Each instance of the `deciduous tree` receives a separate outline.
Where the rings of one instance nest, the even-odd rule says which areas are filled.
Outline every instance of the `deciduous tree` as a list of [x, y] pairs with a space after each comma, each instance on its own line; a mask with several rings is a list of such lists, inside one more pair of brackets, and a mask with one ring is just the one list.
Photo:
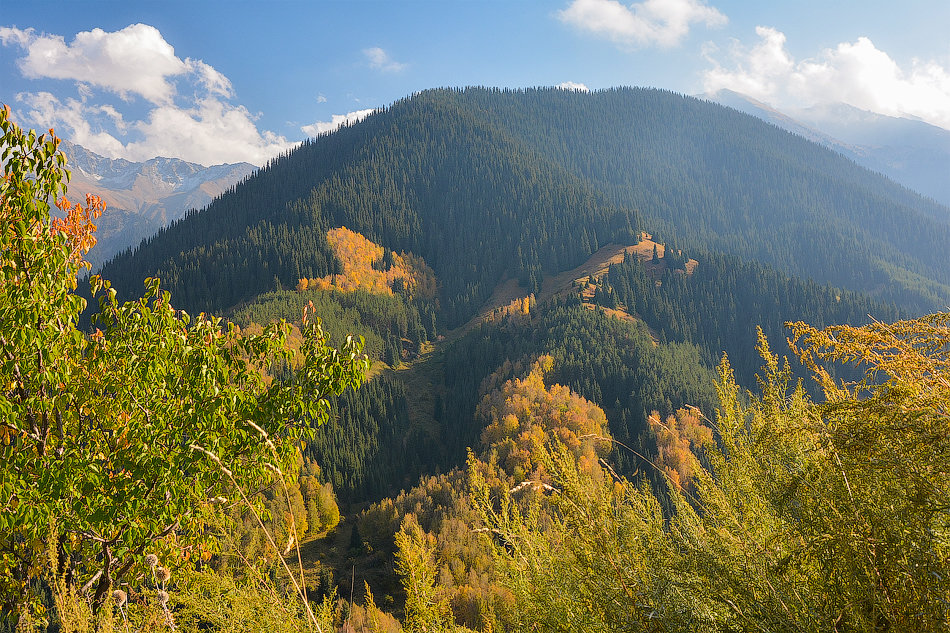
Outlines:
[[[74, 292], [85, 253], [94, 242], [92, 220], [101, 204], [91, 197], [85, 206], [69, 203], [64, 198], [68, 174], [55, 137], [22, 132], [5, 108], [0, 114], [4, 176], [0, 191], [0, 524], [0, 578], [6, 613], [28, 606], [28, 590], [48, 562], [71, 586], [88, 591], [99, 605], [115, 583], [129, 576], [149, 552], [158, 552], [169, 564], [208, 546], [205, 527], [220, 502], [243, 486], [259, 487], [293, 461], [298, 445], [327, 416], [327, 397], [361, 381], [366, 365], [360, 342], [349, 338], [340, 350], [330, 347], [317, 319], [305, 313], [304, 340], [296, 352], [288, 348], [289, 326], [279, 322], [254, 335], [245, 335], [216, 318], [201, 314], [194, 318], [174, 307], [156, 279], [147, 279], [143, 298], [120, 304], [108, 282], [94, 276], [91, 284], [100, 306], [91, 334], [76, 325], [86, 302]], [[45, 542], [53, 541], [57, 560], [44, 562]], [[54, 201], [66, 217], [52, 217], [50, 206]]]

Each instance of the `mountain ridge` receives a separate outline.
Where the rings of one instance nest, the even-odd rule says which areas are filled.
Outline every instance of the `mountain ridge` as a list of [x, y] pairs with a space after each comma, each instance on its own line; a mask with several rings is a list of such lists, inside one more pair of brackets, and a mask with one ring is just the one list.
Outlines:
[[122, 255], [106, 268], [119, 290], [133, 290], [143, 276], [160, 275], [185, 309], [222, 311], [278, 284], [292, 288], [301, 277], [317, 278], [332, 273], [336, 264], [324, 240], [327, 229], [344, 225], [389, 249], [409, 251], [423, 257], [443, 281], [442, 310], [450, 327], [468, 320], [505, 275], [516, 277], [529, 290], [539, 289], [542, 275], [561, 272], [580, 264], [603, 245], [646, 228], [674, 247], [720, 250], [777, 266], [787, 273], [873, 294], [918, 311], [950, 300], [950, 264], [943, 255], [950, 244], [950, 224], [939, 219], [947, 210], [829, 151], [744, 114], [692, 98], [652, 89], [617, 89], [587, 94], [547, 89], [517, 91], [471, 88], [422, 91], [360, 122], [316, 138], [271, 162], [238, 188], [148, 239], [134, 254]]
[[916, 119], [893, 117], [870, 112], [841, 103], [794, 110], [782, 111], [738, 92], [723, 89], [714, 94], [704, 94], [699, 97], [733, 108], [761, 119], [839, 152], [861, 165], [879, 173], [944, 205], [950, 205], [950, 132]]
[[258, 168], [248, 163], [222, 164], [207, 167], [175, 158], [157, 157], [141, 162], [107, 158], [77, 144], [63, 140], [60, 147], [67, 157], [67, 166], [71, 171], [71, 189], [100, 196], [107, 203], [106, 211], [98, 222], [98, 242], [87, 258], [96, 268], [119, 252], [133, 246], [169, 223], [181, 218], [191, 209], [200, 209], [254, 172]]

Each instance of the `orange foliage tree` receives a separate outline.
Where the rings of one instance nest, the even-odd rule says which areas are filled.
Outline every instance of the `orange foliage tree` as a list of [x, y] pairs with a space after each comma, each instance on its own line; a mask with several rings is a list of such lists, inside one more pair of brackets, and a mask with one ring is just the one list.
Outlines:
[[574, 393], [567, 387], [555, 384], [549, 388], [544, 385], [544, 376], [553, 367], [553, 357], [541, 356], [524, 379], [509, 380], [500, 388], [486, 395], [478, 406], [477, 414], [489, 422], [482, 434], [482, 441], [488, 453], [495, 453], [500, 466], [517, 480], [531, 479], [544, 481], [545, 471], [541, 457], [547, 444], [554, 440], [562, 444], [575, 455], [582, 469], [591, 470], [598, 468], [598, 458], [608, 452], [609, 444], [606, 415], [597, 405]]
[[[343, 267], [342, 273], [325, 276], [321, 278], [301, 278], [296, 287], [297, 291], [338, 289], [344, 291], [363, 290], [374, 293], [391, 294], [398, 288], [410, 296], [434, 298], [437, 290], [434, 274], [421, 258], [407, 253], [397, 254], [391, 253], [391, 261], [383, 261], [387, 250], [366, 238], [361, 234], [341, 226], [328, 231], [327, 240]], [[386, 268], [379, 267], [382, 262]]]
[[695, 409], [678, 409], [675, 414], [668, 416], [664, 422], [657, 411], [653, 411], [648, 418], [648, 423], [657, 445], [657, 454], [655, 464], [668, 478], [677, 489], [692, 488], [691, 479], [701, 468], [695, 454], [703, 447], [713, 443], [712, 429], [704, 424]]

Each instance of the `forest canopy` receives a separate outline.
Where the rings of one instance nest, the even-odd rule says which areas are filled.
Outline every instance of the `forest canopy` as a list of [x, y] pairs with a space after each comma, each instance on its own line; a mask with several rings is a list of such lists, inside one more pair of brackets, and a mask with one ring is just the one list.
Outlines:
[[[547, 143], [570, 145], [577, 129], [530, 142], [538, 117], [576, 94], [430, 91], [280, 158], [241, 188], [155, 238], [126, 263], [124, 293], [144, 266], [170, 273], [177, 303], [156, 278], [146, 278], [144, 296], [126, 301], [99, 275], [89, 280], [98, 311], [89, 330], [78, 323], [86, 302], [76, 289], [102, 204], [92, 196], [79, 205], [65, 199], [66, 170], [55, 137], [24, 133], [1, 112], [4, 175], [0, 215], [0, 629], [116, 630], [115, 615], [136, 630], [582, 631], [944, 631], [950, 616], [950, 313], [902, 319], [904, 308], [788, 276], [789, 252], [775, 252], [774, 265], [695, 250], [701, 264], [687, 275], [685, 252], [671, 241], [648, 267], [630, 258], [541, 301], [544, 276], [579, 263], [606, 241], [640, 233], [639, 190], [624, 181], [593, 189], [630, 150], [595, 161], [578, 149], [554, 161], [536, 161]], [[850, 257], [850, 232], [815, 242], [825, 267], [887, 290], [879, 296], [923, 306], [946, 289], [932, 282], [947, 265], [929, 248], [917, 259]], [[818, 167], [776, 168], [790, 152], [842, 171], [850, 184], [834, 194], [864, 210], [866, 176], [760, 128], [745, 141], [761, 150], [773, 182], [795, 181]], [[670, 230], [673, 207], [703, 186], [678, 189], [656, 164], [639, 166], [668, 200], [643, 205], [651, 220]], [[485, 322], [448, 331], [474, 313], [505, 275], [525, 293]], [[635, 95], [658, 121], [696, 104], [647, 91]], [[921, 201], [871, 182], [897, 216], [914, 217]], [[743, 234], [736, 248], [752, 251], [785, 229], [764, 225]], [[232, 308], [242, 327], [179, 307], [206, 304]], [[367, 333], [366, 350], [381, 361], [359, 391], [369, 364], [362, 341], [342, 333], [357, 326]], [[210, 222], [221, 232], [212, 244], [193, 243]], [[454, 175], [480, 171], [488, 180], [455, 186]], [[789, 335], [791, 356], [782, 359], [768, 345]], [[345, 179], [338, 172], [349, 151], [361, 159]], [[591, 103], [600, 108], [632, 95], [604, 93]], [[657, 146], [675, 154], [689, 145], [676, 136]], [[729, 157], [729, 140], [699, 161]], [[246, 224], [264, 200], [274, 213]], [[332, 339], [314, 317], [318, 310], [337, 331]], [[689, 239], [716, 237], [698, 222]], [[300, 177], [299, 169], [321, 174], [319, 187]], [[597, 134], [592, 147], [616, 145]], [[296, 555], [299, 576], [285, 566]], [[397, 175], [397, 162], [417, 170]], [[486, 225], [481, 211], [499, 211]]]

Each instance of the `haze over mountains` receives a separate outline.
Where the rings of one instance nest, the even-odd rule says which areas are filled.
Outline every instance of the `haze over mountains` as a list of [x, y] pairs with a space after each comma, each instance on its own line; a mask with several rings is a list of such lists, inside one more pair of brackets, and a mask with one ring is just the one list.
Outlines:
[[120, 251], [133, 246], [162, 227], [182, 217], [187, 210], [203, 208], [213, 199], [252, 173], [257, 167], [248, 163], [226, 164], [207, 167], [178, 159], [157, 157], [144, 162], [133, 162], [122, 159], [108, 159], [69, 141], [63, 141], [61, 147], [68, 159], [68, 166], [72, 173], [70, 184], [71, 191], [100, 195], [107, 204], [107, 209], [98, 222], [97, 244], [87, 257], [95, 269]]
[[702, 95], [707, 99], [752, 115], [839, 152], [861, 165], [885, 175], [897, 182], [920, 193], [933, 198], [944, 205], [950, 205], [950, 131], [914, 119], [892, 117], [859, 109], [843, 103], [817, 106], [801, 109], [779, 111], [766, 104], [736, 92], [724, 89], [713, 95]]
[[153, 237], [133, 255], [122, 255], [105, 268], [120, 289], [133, 291], [143, 277], [158, 273], [186, 309], [223, 311], [279, 284], [292, 288], [298, 278], [328, 275], [336, 264], [323, 236], [329, 227], [345, 225], [384, 246], [423, 256], [442, 281], [441, 314], [449, 325], [457, 325], [472, 316], [505, 276], [516, 277], [527, 287], [538, 287], [541, 277], [577, 266], [605, 243], [625, 241], [640, 227], [682, 248], [727, 252], [768, 264], [790, 274], [863, 292], [919, 312], [950, 303], [950, 213], [946, 208], [853, 164], [842, 156], [748, 116], [711, 103], [658, 90], [618, 89], [587, 94], [553, 89], [514, 91], [468, 89], [424, 91], [339, 131], [312, 140], [274, 161], [240, 187]]

